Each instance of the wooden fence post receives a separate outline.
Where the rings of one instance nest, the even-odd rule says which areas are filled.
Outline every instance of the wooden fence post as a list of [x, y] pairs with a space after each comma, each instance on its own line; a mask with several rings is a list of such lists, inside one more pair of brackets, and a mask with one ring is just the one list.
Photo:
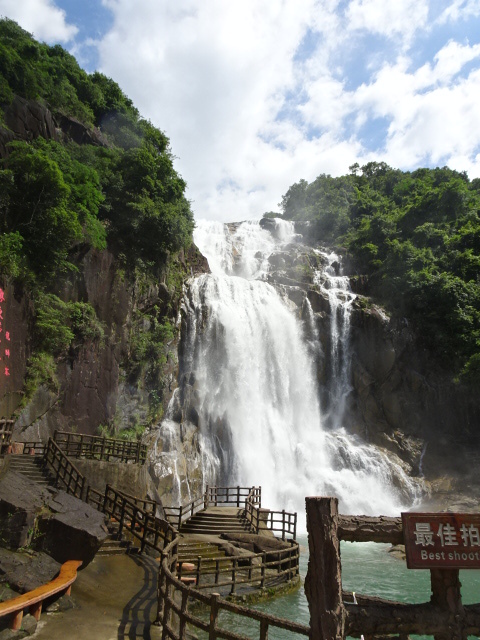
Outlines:
[[462, 632], [463, 624], [457, 624], [457, 620], [463, 617], [463, 608], [461, 594], [461, 584], [459, 580], [459, 570], [430, 569], [432, 590], [431, 603], [443, 610], [451, 613], [451, 621], [445, 633], [433, 635], [435, 640], [460, 640], [465, 637]]
[[181, 598], [181, 604], [179, 618], [179, 640], [186, 640], [187, 636], [186, 635], [186, 628], [187, 622], [186, 618], [188, 601], [189, 593], [187, 588], [182, 591]]
[[207, 509], [209, 505], [209, 487], [207, 484], [204, 496], [204, 509]]
[[266, 562], [266, 552], [262, 552], [261, 574], [261, 581], [260, 585], [262, 589], [264, 588], [265, 584]]
[[305, 584], [305, 588], [310, 614], [310, 640], [343, 640], [345, 636], [345, 622], [346, 614], [342, 599], [340, 544], [338, 537], [338, 500], [334, 498], [307, 497], [306, 502], [307, 527], [310, 556]]
[[219, 609], [218, 604], [218, 599], [219, 595], [215, 593], [211, 595], [210, 610], [209, 637], [209, 640], [216, 640], [217, 636], [216, 631], [216, 625], [218, 614]]

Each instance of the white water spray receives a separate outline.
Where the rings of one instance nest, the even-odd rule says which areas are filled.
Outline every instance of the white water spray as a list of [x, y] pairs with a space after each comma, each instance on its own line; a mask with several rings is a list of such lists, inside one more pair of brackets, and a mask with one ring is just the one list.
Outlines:
[[[306, 343], [302, 324], [273, 286], [264, 281], [270, 268], [268, 257], [295, 239], [293, 223], [277, 220], [272, 234], [255, 222], [224, 226], [217, 223], [200, 223], [195, 234], [196, 243], [209, 262], [213, 274], [202, 275], [191, 282], [187, 298], [187, 335], [183, 336], [186, 346], [182, 370], [193, 372], [206, 481], [241, 486], [262, 485], [263, 503], [272, 508], [303, 510], [305, 495], [337, 495], [344, 513], [398, 514], [401, 504], [411, 503], [416, 487], [392, 456], [349, 435], [341, 426], [342, 404], [349, 390], [348, 317], [354, 295], [349, 291], [346, 278], [340, 275], [337, 255], [327, 255], [327, 270], [315, 275], [317, 284], [327, 291], [333, 315], [331, 325], [332, 373], [336, 389], [331, 398], [329, 430], [325, 430], [319, 400], [319, 390], [313, 367], [312, 346]], [[310, 337], [317, 339], [314, 317], [310, 307]]]

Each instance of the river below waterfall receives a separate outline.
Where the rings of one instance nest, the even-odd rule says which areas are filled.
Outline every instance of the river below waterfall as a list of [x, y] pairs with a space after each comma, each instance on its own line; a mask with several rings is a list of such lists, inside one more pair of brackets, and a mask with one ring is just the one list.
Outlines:
[[[341, 542], [342, 570], [342, 585], [345, 590], [367, 595], [378, 596], [401, 602], [417, 603], [428, 602], [430, 598], [430, 572], [422, 570], [408, 570], [405, 562], [389, 553], [390, 545], [373, 543], [351, 543]], [[296, 592], [267, 601], [253, 607], [262, 611], [308, 625], [309, 621], [308, 604], [302, 587]], [[480, 587], [480, 571], [460, 571], [460, 578], [462, 585], [462, 599], [464, 604], [473, 604], [479, 601]], [[245, 619], [240, 625], [238, 617], [232, 618], [227, 614], [223, 614], [221, 621], [226, 628], [250, 635], [253, 639], [258, 637], [258, 623]], [[306, 576], [308, 561], [308, 553], [307, 538], [300, 537], [299, 542], [301, 546], [300, 571], [302, 583]], [[304, 640], [304, 637], [272, 627], [269, 631], [269, 640]], [[410, 635], [411, 639], [426, 640], [431, 636]], [[474, 636], [468, 636], [473, 640], [478, 638]]]

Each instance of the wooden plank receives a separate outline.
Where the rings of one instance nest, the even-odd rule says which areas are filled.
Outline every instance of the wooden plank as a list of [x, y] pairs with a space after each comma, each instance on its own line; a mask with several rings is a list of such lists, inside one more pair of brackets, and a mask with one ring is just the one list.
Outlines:
[[340, 540], [355, 542], [362, 542], [371, 541], [381, 543], [390, 543], [395, 545], [404, 543], [403, 530], [403, 526], [401, 517], [393, 517], [381, 516], [377, 517], [363, 516], [352, 516], [338, 515], [338, 536]]

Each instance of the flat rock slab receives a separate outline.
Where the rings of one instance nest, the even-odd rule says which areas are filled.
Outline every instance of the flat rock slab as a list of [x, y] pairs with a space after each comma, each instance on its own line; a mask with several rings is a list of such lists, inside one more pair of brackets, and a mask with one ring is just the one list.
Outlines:
[[[0, 549], [0, 578], [3, 582], [8, 583], [12, 589], [21, 594], [28, 592], [54, 579], [60, 570], [61, 565], [52, 558], [44, 553], [38, 552], [22, 553], [11, 551], [4, 549]], [[11, 593], [8, 598], [15, 597]]]

